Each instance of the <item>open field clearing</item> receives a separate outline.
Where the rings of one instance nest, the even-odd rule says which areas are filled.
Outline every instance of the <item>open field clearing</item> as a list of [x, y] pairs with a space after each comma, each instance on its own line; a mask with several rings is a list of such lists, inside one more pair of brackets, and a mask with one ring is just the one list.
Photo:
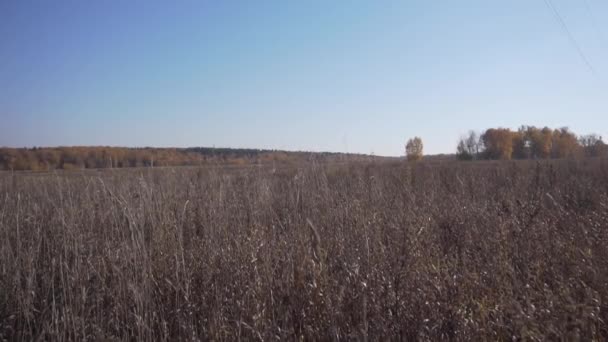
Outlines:
[[278, 168], [162, 168], [45, 173], [0, 173], [0, 340], [296, 340], [364, 339], [443, 340], [548, 340], [608, 340], [608, 160], [592, 159], [579, 161], [440, 163], [366, 163], [337, 165], [317, 164]]

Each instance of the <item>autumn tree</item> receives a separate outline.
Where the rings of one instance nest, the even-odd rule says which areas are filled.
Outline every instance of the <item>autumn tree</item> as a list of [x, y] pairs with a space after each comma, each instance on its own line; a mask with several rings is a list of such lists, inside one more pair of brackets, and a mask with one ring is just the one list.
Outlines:
[[422, 159], [423, 155], [423, 143], [420, 137], [415, 137], [413, 138], [408, 140], [406, 146], [406, 152], [407, 160], [410, 161], [416, 161]]
[[571, 158], [580, 155], [581, 150], [577, 136], [566, 127], [562, 127], [564, 128], [554, 130], [552, 137], [552, 143], [551, 156], [554, 158]]
[[551, 155], [553, 139], [552, 140], [553, 133], [551, 129], [547, 127], [540, 129], [533, 127], [528, 127], [527, 131], [526, 133], [530, 141], [531, 157], [537, 159], [542, 159], [549, 158]]
[[513, 153], [512, 157], [515, 159], [526, 159], [530, 158], [531, 154], [531, 140], [527, 132], [529, 128], [525, 126], [521, 126], [517, 132], [512, 132], [513, 138]]
[[511, 159], [513, 152], [513, 133], [510, 129], [502, 128], [498, 128], [496, 129], [492, 128], [487, 130], [481, 137], [485, 149], [484, 153], [487, 159]]

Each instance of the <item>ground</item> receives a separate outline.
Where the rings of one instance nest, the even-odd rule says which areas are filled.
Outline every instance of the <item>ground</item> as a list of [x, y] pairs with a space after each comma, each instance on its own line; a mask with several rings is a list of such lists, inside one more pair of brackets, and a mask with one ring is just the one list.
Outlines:
[[565, 339], [602, 340], [608, 336], [608, 160], [584, 160], [501, 162], [385, 162], [333, 164], [313, 163], [282, 167], [196, 168], [161, 168], [39, 173], [0, 173], [0, 337], [6, 339], [176, 340], [382, 339], [457, 340]]

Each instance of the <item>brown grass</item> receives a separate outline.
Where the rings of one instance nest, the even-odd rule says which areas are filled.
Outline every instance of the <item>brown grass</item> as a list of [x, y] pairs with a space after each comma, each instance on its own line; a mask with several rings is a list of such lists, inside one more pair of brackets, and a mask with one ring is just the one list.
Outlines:
[[461, 163], [401, 165], [386, 163], [344, 166], [313, 165], [277, 170], [254, 168], [237, 170], [181, 168], [42, 174], [0, 174], [0, 340], [217, 340], [350, 339], [465, 340], [558, 339], [603, 340], [608, 338], [608, 161], [595, 161]]

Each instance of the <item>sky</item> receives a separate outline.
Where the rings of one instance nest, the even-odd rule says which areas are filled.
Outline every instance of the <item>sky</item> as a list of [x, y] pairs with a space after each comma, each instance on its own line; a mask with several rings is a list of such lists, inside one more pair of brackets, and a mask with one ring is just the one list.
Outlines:
[[393, 156], [403, 155], [407, 138], [421, 136], [426, 154], [453, 153], [459, 138], [470, 130], [527, 125], [558, 127], [567, 126], [579, 134], [595, 133], [608, 137], [608, 2], [603, 0], [319, 1], [188, 1], [117, 0], [69, 1], [0, 0], [0, 146], [18, 147], [79, 145], [181, 147], [196, 146], [349, 152]]

